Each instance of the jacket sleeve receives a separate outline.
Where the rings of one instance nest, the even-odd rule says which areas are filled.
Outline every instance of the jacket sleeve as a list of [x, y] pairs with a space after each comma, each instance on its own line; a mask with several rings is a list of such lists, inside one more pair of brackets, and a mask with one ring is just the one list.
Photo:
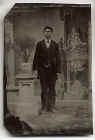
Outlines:
[[61, 72], [61, 62], [59, 50], [58, 44], [56, 44], [56, 72], [59, 73]]
[[38, 66], [38, 61], [39, 57], [38, 59], [39, 55], [39, 43], [37, 43], [36, 49], [34, 57], [32, 70], [34, 71], [37, 70]]

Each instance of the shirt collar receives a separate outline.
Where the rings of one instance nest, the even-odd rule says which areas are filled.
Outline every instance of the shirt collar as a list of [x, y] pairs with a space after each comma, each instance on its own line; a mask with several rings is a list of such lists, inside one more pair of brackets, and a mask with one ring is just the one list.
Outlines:
[[51, 42], [51, 39], [49, 39], [49, 40], [45, 38], [45, 40], [44, 38], [46, 44], [48, 40], [50, 45]]

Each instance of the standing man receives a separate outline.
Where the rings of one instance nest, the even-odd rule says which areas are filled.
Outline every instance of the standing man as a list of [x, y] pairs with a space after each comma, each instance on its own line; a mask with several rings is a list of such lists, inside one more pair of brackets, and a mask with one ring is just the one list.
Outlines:
[[54, 41], [52, 40], [53, 28], [49, 26], [46, 26], [43, 30], [44, 35], [44, 39], [41, 41], [37, 43], [36, 50], [33, 62], [33, 71], [37, 72], [38, 76], [40, 80], [41, 88], [41, 114], [44, 111], [49, 112], [53, 112], [53, 111], [55, 104], [56, 96], [55, 87], [56, 81], [58, 74], [60, 71], [60, 60], [59, 55], [58, 44]]

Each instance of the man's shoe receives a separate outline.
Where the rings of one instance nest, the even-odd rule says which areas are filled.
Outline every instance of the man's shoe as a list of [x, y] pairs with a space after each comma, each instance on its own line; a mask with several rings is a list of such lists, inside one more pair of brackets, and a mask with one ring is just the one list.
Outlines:
[[40, 115], [46, 112], [46, 110], [41, 108], [38, 113]]
[[47, 109], [47, 112], [53, 113], [53, 109]]

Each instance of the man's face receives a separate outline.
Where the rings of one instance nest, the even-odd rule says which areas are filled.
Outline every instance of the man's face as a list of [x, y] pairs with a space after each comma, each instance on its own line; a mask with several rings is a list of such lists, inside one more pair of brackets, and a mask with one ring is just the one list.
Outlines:
[[45, 38], [50, 39], [52, 35], [52, 31], [50, 29], [46, 29], [45, 28], [44, 33]]

